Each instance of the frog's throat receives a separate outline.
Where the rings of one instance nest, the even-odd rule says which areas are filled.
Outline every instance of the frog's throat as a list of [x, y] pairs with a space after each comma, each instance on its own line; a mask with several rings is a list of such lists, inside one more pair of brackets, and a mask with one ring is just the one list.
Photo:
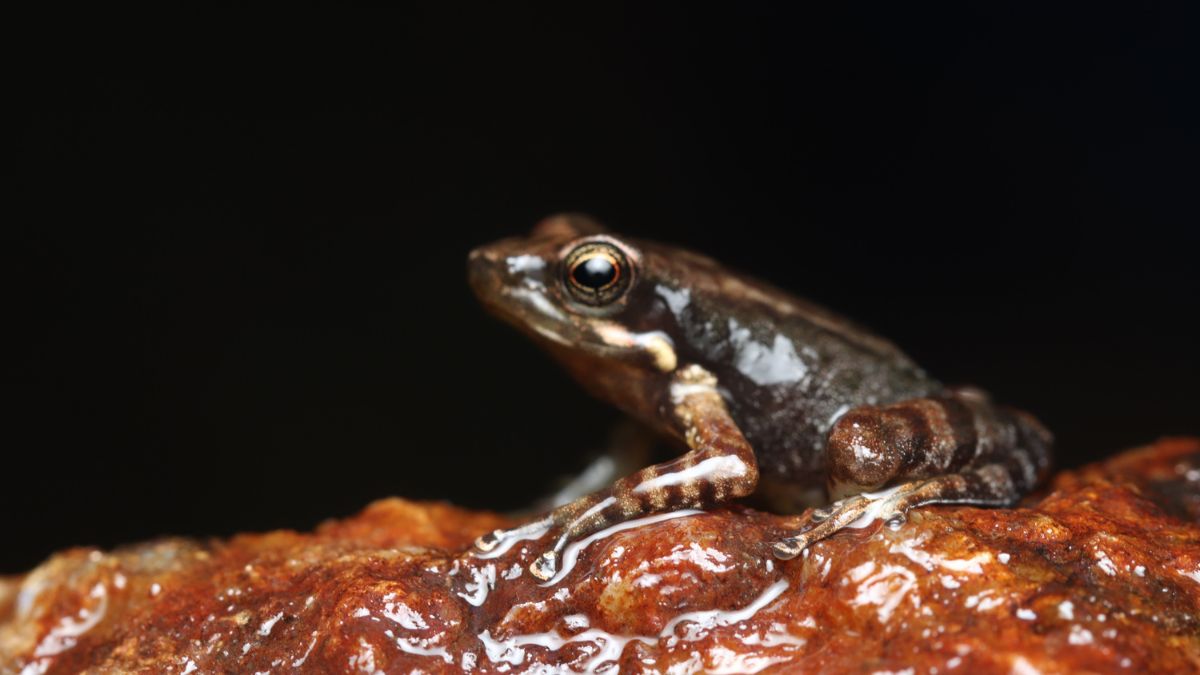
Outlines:
[[595, 333], [607, 344], [616, 348], [640, 350], [648, 354], [656, 367], [663, 372], [669, 372], [675, 369], [678, 364], [678, 359], [671, 339], [662, 331], [653, 331], [641, 333], [633, 333], [622, 326], [613, 322], [603, 321], [596, 324], [594, 328]]

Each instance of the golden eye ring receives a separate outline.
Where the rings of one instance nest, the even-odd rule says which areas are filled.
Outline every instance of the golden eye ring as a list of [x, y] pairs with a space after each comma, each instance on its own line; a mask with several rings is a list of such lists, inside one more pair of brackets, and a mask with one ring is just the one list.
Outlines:
[[608, 304], [620, 298], [628, 287], [631, 279], [631, 271], [627, 257], [617, 246], [603, 241], [584, 243], [571, 250], [565, 258], [563, 268], [564, 285], [573, 298], [586, 305], [596, 307]]

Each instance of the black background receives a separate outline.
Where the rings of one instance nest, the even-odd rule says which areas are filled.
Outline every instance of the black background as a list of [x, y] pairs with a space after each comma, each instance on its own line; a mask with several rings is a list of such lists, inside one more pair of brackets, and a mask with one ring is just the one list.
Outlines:
[[6, 234], [6, 394], [0, 510], [5, 522], [0, 571], [18, 572], [67, 544], [114, 544], [170, 533], [203, 535], [312, 524], [392, 494], [493, 508], [519, 507], [599, 443], [616, 414], [591, 400], [520, 336], [480, 312], [464, 282], [465, 255], [473, 245], [521, 231], [554, 210], [585, 210], [630, 233], [696, 248], [851, 316], [887, 335], [945, 381], [975, 383], [1038, 414], [1059, 435], [1060, 463], [1072, 466], [1169, 433], [1199, 433], [1196, 341], [1197, 51], [1191, 17], [1128, 3], [1118, 10], [918, 9], [897, 3], [816, 11], [738, 3], [719, 10], [606, 8], [566, 15], [547, 9], [412, 9], [385, 15], [313, 16], [302, 24], [148, 16], [153, 31], [85, 31], [82, 41], [50, 29], [26, 48], [7, 87], [17, 150]]

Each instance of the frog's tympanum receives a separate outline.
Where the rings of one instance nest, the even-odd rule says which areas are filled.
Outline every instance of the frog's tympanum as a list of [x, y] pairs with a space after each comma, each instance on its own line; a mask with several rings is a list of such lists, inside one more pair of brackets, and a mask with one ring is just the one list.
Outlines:
[[484, 552], [551, 527], [557, 538], [530, 568], [539, 579], [552, 578], [566, 545], [617, 523], [653, 513], [712, 506], [756, 492], [792, 504], [824, 486], [832, 505], [808, 511], [796, 533], [771, 543], [776, 556], [787, 559], [861, 518], [876, 516], [898, 526], [909, 509], [922, 504], [1011, 505], [1047, 475], [1052, 436], [1028, 413], [995, 405], [978, 389], [948, 387], [931, 378], [893, 344], [830, 312], [687, 250], [613, 234], [583, 216], [561, 215], [542, 221], [528, 237], [506, 239], [472, 251], [469, 261], [470, 283], [486, 307], [539, 341], [588, 390], [687, 448], [679, 458], [639, 470], [599, 491], [562, 506], [528, 525], [485, 535], [475, 545]]

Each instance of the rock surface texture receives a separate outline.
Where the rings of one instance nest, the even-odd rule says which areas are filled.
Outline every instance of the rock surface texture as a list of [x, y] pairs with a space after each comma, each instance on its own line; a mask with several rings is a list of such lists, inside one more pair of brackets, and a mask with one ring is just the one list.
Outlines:
[[677, 515], [602, 535], [572, 549], [575, 561], [561, 577], [542, 585], [525, 569], [540, 547], [528, 540], [489, 560], [465, 552], [476, 535], [508, 523], [499, 516], [395, 499], [377, 502], [352, 519], [324, 524], [311, 534], [284, 532], [239, 536], [227, 541], [164, 540], [111, 551], [76, 549], [57, 554], [23, 578], [0, 579], [0, 673], [209, 673], [620, 672], [624, 673], [877, 672], [933, 673], [1200, 672], [1200, 439], [1169, 439], [1057, 477], [1048, 492], [1011, 511], [942, 506], [919, 509], [897, 530], [876, 523], [836, 535], [787, 563], [772, 559], [766, 543], [784, 534], [795, 520], [741, 508]]

